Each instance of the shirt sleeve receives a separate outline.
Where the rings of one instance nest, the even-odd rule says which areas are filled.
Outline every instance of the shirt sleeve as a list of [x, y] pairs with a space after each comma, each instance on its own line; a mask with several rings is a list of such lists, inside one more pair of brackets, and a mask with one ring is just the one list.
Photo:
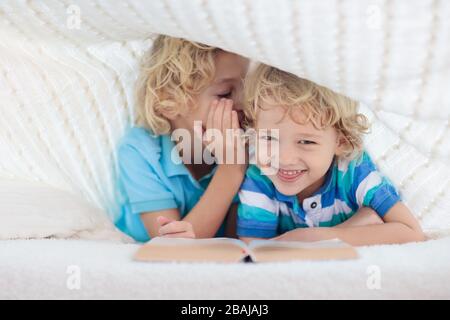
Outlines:
[[[131, 145], [124, 145], [119, 148], [118, 155], [118, 177], [123, 187], [125, 194], [129, 201], [132, 213], [139, 214], [145, 212], [149, 212], [177, 208], [177, 205], [173, 194], [162, 181], [160, 177], [156, 174], [152, 164], [140, 154], [140, 152]], [[155, 156], [155, 162], [157, 161]]]
[[278, 206], [276, 200], [270, 197], [268, 193], [267, 186], [260, 181], [253, 179], [247, 175], [238, 194], [240, 202], [238, 206], [237, 225], [237, 235], [241, 237], [246, 237], [269, 238], [277, 236], [278, 222]]
[[367, 153], [364, 153], [360, 164], [355, 167], [354, 180], [355, 181], [353, 190], [354, 192], [354, 197], [359, 207], [363, 206], [372, 208], [381, 218], [398, 202], [402, 199], [391, 181], [380, 173], [372, 161]]

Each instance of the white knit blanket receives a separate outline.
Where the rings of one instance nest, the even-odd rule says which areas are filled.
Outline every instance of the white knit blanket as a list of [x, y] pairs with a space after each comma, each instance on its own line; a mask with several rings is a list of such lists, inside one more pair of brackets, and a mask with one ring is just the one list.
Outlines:
[[2, 0], [0, 8], [0, 178], [36, 182], [81, 196], [95, 206], [107, 210], [113, 218], [117, 212], [115, 205], [114, 173], [117, 141], [134, 119], [133, 85], [136, 78], [139, 58], [152, 42], [146, 40], [152, 33], [164, 33], [210, 44], [274, 65], [353, 97], [363, 104], [362, 109], [373, 122], [372, 133], [366, 138], [366, 146], [383, 172], [397, 184], [404, 198], [426, 229], [450, 229], [450, 133], [449, 126], [450, 104], [450, 2], [442, 0], [387, 1], [369, 0], [276, 0], [228, 0], [156, 0], [148, 1], [130, 0], [114, 2], [105, 0]]

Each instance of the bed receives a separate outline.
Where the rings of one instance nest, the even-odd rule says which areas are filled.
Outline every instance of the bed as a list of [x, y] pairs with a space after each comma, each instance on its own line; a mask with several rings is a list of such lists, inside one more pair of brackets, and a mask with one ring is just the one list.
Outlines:
[[223, 299], [420, 299], [448, 299], [450, 294], [448, 283], [450, 276], [450, 236], [418, 244], [376, 246], [358, 248], [360, 259], [343, 261], [311, 261], [280, 263], [243, 263], [225, 264], [203, 263], [149, 263], [135, 262], [130, 259], [137, 248], [138, 244], [125, 244], [108, 241], [80, 240], [15, 240], [0, 242], [1, 261], [0, 266], [0, 298], [7, 299]]

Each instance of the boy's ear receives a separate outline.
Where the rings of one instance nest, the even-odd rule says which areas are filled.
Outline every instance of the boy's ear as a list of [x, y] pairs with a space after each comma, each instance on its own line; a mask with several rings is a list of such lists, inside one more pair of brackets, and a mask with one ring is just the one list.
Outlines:
[[161, 91], [160, 95], [158, 113], [168, 120], [172, 121], [174, 120], [180, 115], [179, 108], [177, 108], [178, 102], [173, 99], [171, 99], [167, 98], [167, 94]]
[[165, 109], [161, 110], [160, 111], [161, 115], [165, 118], [172, 121], [173, 119], [174, 121], [176, 117], [177, 118], [179, 114], [177, 113], [171, 112], [168, 110], [163, 110]]
[[159, 109], [159, 113], [165, 118], [171, 121], [176, 119], [180, 114], [180, 113], [175, 106], [176, 106], [176, 103], [172, 101], [168, 101], [166, 100], [162, 106], [163, 107]]
[[339, 156], [343, 154], [347, 147], [349, 143], [348, 139], [345, 136], [342, 132], [339, 132], [336, 141], [336, 155]]

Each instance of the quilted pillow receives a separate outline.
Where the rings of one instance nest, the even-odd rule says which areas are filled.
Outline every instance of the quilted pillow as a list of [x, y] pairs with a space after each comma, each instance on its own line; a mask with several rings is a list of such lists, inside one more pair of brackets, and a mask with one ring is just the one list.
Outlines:
[[15, 239], [68, 238], [79, 238], [97, 240], [117, 240], [123, 242], [132, 242], [127, 236], [118, 231], [102, 210], [98, 209], [86, 202], [86, 200], [68, 192], [34, 182], [4, 179], [0, 179], [0, 240]]

